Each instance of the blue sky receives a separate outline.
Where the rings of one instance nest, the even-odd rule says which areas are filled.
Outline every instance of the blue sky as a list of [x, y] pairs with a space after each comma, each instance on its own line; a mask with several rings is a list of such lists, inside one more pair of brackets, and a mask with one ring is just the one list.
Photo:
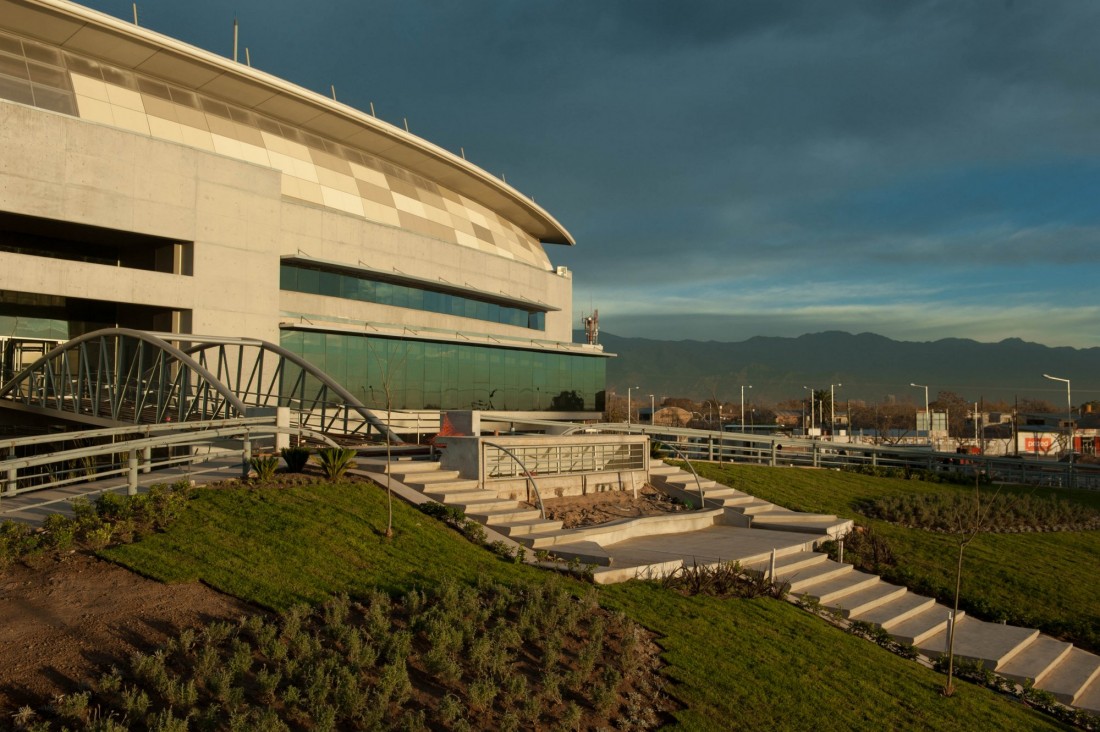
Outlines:
[[[577, 247], [548, 246], [551, 259], [574, 270], [576, 314], [599, 307], [603, 329], [619, 335], [735, 341], [758, 335], [792, 336], [825, 330], [870, 331], [903, 341], [964, 337], [986, 342], [1016, 337], [1053, 346], [1100, 347], [1100, 299], [1095, 295], [1100, 256], [1100, 53], [1100, 4], [1083, 0], [936, 2], [576, 0], [399, 0], [296, 2], [265, 0], [166, 2], [139, 2], [141, 24], [215, 52], [231, 56], [234, 12], [254, 66], [325, 94], [333, 84], [340, 100], [400, 125], [406, 117], [413, 132], [466, 157], [537, 199], [573, 233]], [[90, 6], [128, 20], [131, 3], [103, 0]]]

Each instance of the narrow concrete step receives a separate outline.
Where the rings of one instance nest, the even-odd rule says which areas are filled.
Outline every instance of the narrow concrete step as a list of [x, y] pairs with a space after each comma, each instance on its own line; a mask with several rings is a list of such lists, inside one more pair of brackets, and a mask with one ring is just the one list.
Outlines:
[[424, 485], [453, 482], [458, 479], [460, 475], [459, 471], [447, 471], [439, 470], [435, 472], [409, 472], [393, 471], [391, 474], [403, 483], [411, 484]]
[[685, 490], [693, 490], [697, 491], [701, 486], [705, 493], [708, 488], [717, 488], [719, 484], [710, 479], [700, 478], [698, 483], [693, 476], [688, 475], [684, 477], [676, 476], [664, 479], [665, 484]]
[[[949, 609], [937, 602], [930, 607], [886, 628], [889, 633], [900, 643], [911, 645], [920, 646], [929, 638], [941, 633], [946, 628]], [[939, 648], [929, 648], [929, 654], [933, 659], [945, 650], [945, 645], [941, 642]], [[960, 611], [960, 620], [964, 613]]]
[[1040, 686], [1049, 672], [1070, 653], [1073, 647], [1071, 643], [1064, 642], [1041, 634], [1037, 639], [1017, 654], [1000, 668], [997, 673], [1020, 683], [1030, 678], [1036, 686]]
[[908, 592], [877, 607], [852, 612], [849, 618], [873, 624], [888, 630], [893, 626], [899, 624], [932, 607], [936, 602], [932, 599]]
[[421, 482], [414, 477], [410, 477], [402, 481], [408, 485], [420, 490], [425, 493], [442, 493], [442, 494], [454, 492], [477, 491], [485, 492], [480, 488], [479, 482], [475, 480], [460, 480], [437, 482]]
[[487, 510], [467, 513], [468, 517], [489, 526], [495, 527], [499, 524], [542, 519], [539, 509], [518, 505], [510, 508]]
[[836, 515], [804, 513], [787, 510], [781, 510], [777, 506], [775, 509], [765, 512], [752, 514], [754, 523], [761, 522], [784, 523], [816, 523], [822, 521], [837, 521]]
[[653, 462], [650, 466], [650, 475], [669, 475], [688, 472], [677, 467], [661, 462]]
[[893, 585], [881, 581], [829, 601], [822, 601], [826, 606], [841, 613], [845, 617], [850, 618], [855, 614], [868, 611], [897, 599], [909, 592], [906, 587]]
[[557, 551], [556, 545], [560, 543], [563, 545], [577, 542], [577, 536], [575, 531], [561, 529], [551, 531], [541, 532], [537, 534], [520, 535], [516, 537], [516, 540], [526, 544], [533, 549], [546, 549], [553, 552]]
[[796, 594], [815, 599], [821, 604], [827, 606], [844, 597], [881, 583], [880, 577], [853, 570], [810, 585]]
[[511, 538], [516, 538], [520, 536], [530, 536], [542, 534], [551, 531], [562, 530], [562, 521], [550, 521], [537, 518], [533, 520], [508, 522], [493, 524], [490, 528]]
[[488, 497], [497, 497], [497, 493], [484, 490], [476, 486], [430, 486], [423, 486], [422, 492], [429, 497], [444, 503], [463, 500]]
[[774, 509], [775, 505], [769, 502], [753, 497], [751, 501], [739, 502], [732, 505], [727, 504], [727, 507], [744, 514], [749, 515], [770, 511]]
[[391, 462], [389, 474], [394, 475], [410, 475], [414, 473], [431, 473], [441, 470], [440, 462], [421, 460], [416, 461], [408, 460], [398, 460]]
[[[954, 643], [954, 654], [958, 658], [982, 663], [989, 670], [996, 671], [1039, 636], [1039, 631], [1032, 629], [986, 622], [969, 617], [957, 622]], [[927, 655], [934, 657], [943, 651], [946, 646], [946, 628], [916, 645]]]
[[852, 565], [842, 564], [828, 560], [826, 561], [801, 568], [787, 575], [777, 571], [777, 577], [790, 583], [790, 594], [802, 594], [814, 585], [854, 571]]
[[1089, 687], [1091, 683], [1095, 685], [1100, 672], [1100, 657], [1074, 647], [1059, 664], [1048, 673], [1039, 687], [1051, 693], [1062, 703], [1074, 705], [1087, 689], [1092, 696], [1093, 692]]

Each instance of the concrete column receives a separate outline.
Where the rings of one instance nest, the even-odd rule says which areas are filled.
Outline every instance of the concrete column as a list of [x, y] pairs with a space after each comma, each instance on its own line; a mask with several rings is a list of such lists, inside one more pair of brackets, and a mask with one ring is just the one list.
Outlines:
[[[278, 407], [276, 410], [276, 427], [281, 428], [290, 428], [290, 411], [289, 407]], [[275, 447], [277, 452], [290, 447], [290, 434], [287, 432], [280, 432], [276, 434], [275, 443]]]
[[771, 443], [770, 464], [771, 467], [775, 467], [777, 464], [777, 444], [774, 440]]
[[131, 451], [128, 458], [129, 465], [127, 494], [131, 496], [137, 495], [139, 467], [139, 460], [136, 451]]
[[16, 496], [17, 484], [17, 468], [11, 466], [6, 472], [6, 483], [4, 495], [11, 497]]
[[142, 462], [143, 462], [142, 472], [146, 474], [150, 473], [152, 469], [151, 465], [152, 459], [152, 446], [146, 446], [143, 450]]
[[819, 446], [815, 440], [812, 449], [812, 464], [814, 468], [819, 467], [820, 463]]

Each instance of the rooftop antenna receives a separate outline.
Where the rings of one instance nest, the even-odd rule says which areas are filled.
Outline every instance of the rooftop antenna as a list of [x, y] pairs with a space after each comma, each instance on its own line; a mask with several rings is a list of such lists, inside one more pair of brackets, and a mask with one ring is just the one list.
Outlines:
[[139, 25], [138, 20], [138, 13], [137, 6], [136, 2], [132, 3], [133, 15], [133, 21], [135, 26]]
[[238, 49], [239, 25], [236, 16], [233, 21], [233, 58], [234, 62], [238, 62]]
[[371, 101], [370, 104], [370, 108], [371, 116], [373, 117], [377, 117], [374, 106], [373, 101]]
[[337, 99], [334, 84], [330, 84], [330, 87], [332, 98], [335, 102]]
[[245, 54], [246, 62], [247, 66], [251, 67], [249, 48], [245, 46]]
[[465, 152], [463, 147], [460, 147], [460, 153], [463, 160], [466, 160]]
[[403, 117], [404, 124], [404, 128], [407, 133], [409, 132], [409, 127], [407, 119], [407, 117]]

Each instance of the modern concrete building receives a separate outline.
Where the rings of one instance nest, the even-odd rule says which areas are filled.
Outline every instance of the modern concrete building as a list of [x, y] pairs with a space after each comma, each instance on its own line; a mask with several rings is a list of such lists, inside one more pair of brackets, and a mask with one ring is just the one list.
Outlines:
[[177, 333], [257, 338], [283, 345], [323, 369], [367, 404], [406, 409], [602, 410], [606, 356], [599, 347], [572, 343], [571, 273], [552, 264], [544, 244], [574, 245], [570, 233], [532, 199], [462, 158], [393, 125], [245, 65], [63, 0], [0, 0], [0, 339], [4, 379], [51, 344], [109, 326]]

